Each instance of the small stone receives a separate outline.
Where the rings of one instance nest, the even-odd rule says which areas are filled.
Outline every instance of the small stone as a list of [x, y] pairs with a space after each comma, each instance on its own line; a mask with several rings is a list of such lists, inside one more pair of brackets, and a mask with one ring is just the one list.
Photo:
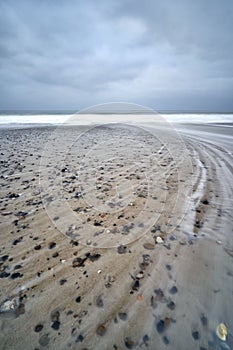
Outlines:
[[81, 296], [79, 296], [76, 298], [76, 302], [79, 303], [81, 302]]
[[100, 307], [101, 309], [104, 305], [103, 300], [101, 295], [99, 295], [96, 299], [96, 306]]
[[174, 286], [169, 290], [170, 294], [175, 294], [179, 291], [178, 290], [176, 286]]
[[17, 273], [13, 273], [11, 276], [11, 279], [21, 278], [22, 277], [22, 273], [21, 275], [18, 271]]
[[160, 320], [157, 324], [156, 328], [157, 328], [158, 333], [163, 333], [165, 329], [165, 324], [164, 320]]
[[145, 249], [150, 250], [154, 250], [155, 249], [155, 245], [151, 243], [144, 243], [143, 246]]
[[50, 340], [47, 334], [42, 335], [39, 339], [39, 344], [43, 347], [47, 346], [48, 345]]
[[135, 280], [132, 286], [132, 290], [137, 291], [138, 291], [138, 290], [140, 286], [140, 284], [138, 280]]
[[66, 279], [62, 279], [59, 281], [60, 285], [64, 285], [67, 281]]
[[204, 205], [208, 205], [209, 203], [210, 202], [206, 199], [202, 200], [202, 202]]
[[159, 244], [164, 243], [164, 240], [159, 236], [157, 236], [156, 239], [156, 243]]
[[127, 247], [122, 245], [120, 245], [117, 249], [118, 253], [121, 254], [125, 254], [127, 251]]
[[60, 312], [57, 310], [53, 310], [50, 315], [51, 322], [54, 322], [59, 321], [60, 316]]
[[60, 322], [59, 321], [55, 321], [55, 323], [54, 321], [51, 327], [55, 330], [59, 330], [60, 326]]
[[103, 336], [106, 332], [106, 326], [103, 324], [101, 324], [97, 327], [96, 332], [98, 335]]
[[176, 306], [174, 302], [172, 301], [170, 301], [167, 305], [167, 306], [170, 310], [174, 310]]
[[51, 242], [50, 244], [49, 242], [49, 249], [52, 249], [56, 247], [56, 243], [55, 242]]
[[120, 313], [119, 314], [119, 318], [124, 321], [128, 320], [127, 319], [127, 313], [122, 313], [124, 312]]
[[136, 275], [136, 279], [140, 279], [144, 278], [144, 273], [141, 271]]
[[41, 324], [39, 324], [35, 326], [34, 330], [35, 332], [39, 332], [43, 329], [43, 325]]
[[227, 328], [225, 324], [224, 323], [220, 323], [217, 327], [216, 329], [216, 333], [219, 339], [223, 340], [221, 341], [226, 341], [227, 334], [228, 332], [227, 333]]
[[194, 331], [196, 332], [192, 332], [192, 336], [194, 339], [195, 340], [201, 339], [200, 338], [200, 336], [198, 331]]
[[126, 339], [125, 337], [125, 346], [129, 349], [133, 349], [135, 347], [135, 343], [132, 339], [127, 337]]

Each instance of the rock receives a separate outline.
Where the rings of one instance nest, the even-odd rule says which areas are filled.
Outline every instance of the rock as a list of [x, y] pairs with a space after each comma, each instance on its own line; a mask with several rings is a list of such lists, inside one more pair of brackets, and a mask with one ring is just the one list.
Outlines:
[[35, 332], [39, 332], [43, 329], [43, 325], [41, 324], [39, 324], [35, 326], [34, 330]]
[[96, 306], [101, 307], [99, 308], [103, 308], [104, 305], [103, 300], [101, 295], [99, 295], [96, 299]]
[[17, 296], [16, 298], [8, 299], [1, 303], [0, 308], [0, 313], [14, 311], [18, 308], [19, 304], [19, 299]]
[[179, 291], [178, 290], [176, 286], [174, 286], [169, 290], [170, 294], [175, 294]]
[[96, 332], [99, 336], [103, 336], [106, 332], [106, 326], [103, 324], [101, 324], [97, 327]]
[[140, 279], [144, 278], [144, 274], [143, 271], [141, 271], [136, 275], [136, 279]]
[[56, 247], [56, 243], [54, 242], [49, 243], [49, 247], [48, 245], [49, 249], [52, 249]]
[[124, 321], [128, 320], [127, 319], [127, 313], [122, 312], [120, 313], [119, 314], [119, 318]]
[[164, 240], [159, 236], [157, 236], [156, 239], [156, 243], [159, 244], [164, 243]]
[[59, 311], [55, 309], [55, 310], [52, 311], [50, 315], [51, 322], [54, 322], [59, 321], [60, 317], [60, 312]]
[[143, 246], [145, 249], [150, 250], [151, 250], [155, 249], [155, 245], [151, 243], [144, 243]]
[[81, 302], [81, 296], [79, 296], [76, 298], [76, 302], [79, 303]]
[[60, 322], [58, 321], [57, 321], [53, 322], [54, 323], [50, 326], [55, 330], [59, 330], [60, 326]]
[[43, 347], [47, 346], [48, 345], [50, 340], [47, 334], [42, 335], [39, 339], [39, 344]]
[[138, 290], [140, 286], [140, 284], [138, 280], [135, 280], [132, 286], [132, 290], [137, 291], [138, 291]]
[[194, 331], [193, 333], [192, 331], [192, 336], [194, 339], [195, 340], [201, 339], [200, 338], [200, 336], [198, 331]]
[[158, 333], [163, 333], [165, 329], [165, 324], [164, 320], [160, 320], [157, 324], [156, 326]]
[[224, 323], [220, 323], [217, 327], [216, 330], [216, 334], [220, 340], [221, 339], [222, 341], [226, 341], [228, 330], [227, 332], [227, 328], [225, 324]]
[[127, 247], [122, 245], [120, 245], [117, 249], [118, 253], [121, 254], [125, 254], [127, 251]]
[[167, 306], [170, 310], [174, 310], [176, 306], [174, 302], [172, 301], [170, 301], [167, 305]]
[[206, 199], [202, 200], [202, 202], [204, 205], [208, 205], [209, 203], [210, 202]]
[[130, 338], [126, 337], [128, 338], [125, 338], [125, 344], [126, 348], [131, 349], [133, 349], [136, 345], [134, 341]]

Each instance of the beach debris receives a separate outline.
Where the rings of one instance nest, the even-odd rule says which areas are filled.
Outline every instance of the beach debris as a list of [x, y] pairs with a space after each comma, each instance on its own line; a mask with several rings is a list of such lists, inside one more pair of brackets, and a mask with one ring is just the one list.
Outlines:
[[151, 243], [144, 243], [143, 246], [145, 249], [150, 250], [151, 250], [155, 249], [155, 245]]
[[157, 245], [158, 244], [164, 243], [164, 240], [159, 236], [157, 236], [155, 242], [156, 240]]
[[222, 341], [226, 341], [228, 330], [227, 332], [227, 328], [225, 324], [224, 323], [220, 323], [217, 327], [216, 330], [216, 334], [220, 340], [221, 339]]
[[162, 292], [161, 288], [157, 288], [159, 289], [155, 289], [154, 292], [156, 296], [155, 299], [157, 301], [159, 301], [163, 303], [166, 302], [166, 298], [163, 291]]
[[138, 302], [139, 301], [142, 301], [143, 299], [143, 297], [140, 293], [137, 297]]
[[106, 329], [107, 330], [105, 325], [104, 324], [100, 324], [97, 328], [96, 331], [97, 335], [102, 336], [106, 333]]

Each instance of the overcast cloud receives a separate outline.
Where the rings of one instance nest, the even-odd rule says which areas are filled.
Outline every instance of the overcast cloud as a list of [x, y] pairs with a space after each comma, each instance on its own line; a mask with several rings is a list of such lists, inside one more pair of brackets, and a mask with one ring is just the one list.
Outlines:
[[233, 0], [159, 0], [98, 0], [41, 0], [37, 1], [29, 0], [0, 0], [0, 109], [79, 109], [95, 104], [116, 101], [124, 101], [137, 103], [161, 110], [194, 110], [233, 111]]

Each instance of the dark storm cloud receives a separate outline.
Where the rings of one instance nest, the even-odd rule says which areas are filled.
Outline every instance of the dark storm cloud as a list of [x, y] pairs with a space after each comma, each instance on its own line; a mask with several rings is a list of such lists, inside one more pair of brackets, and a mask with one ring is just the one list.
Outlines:
[[188, 109], [233, 110], [232, 94], [233, 86], [232, 62], [233, 52], [233, 4], [231, 0], [218, 1], [214, 0], [180, 1], [135, 1], [129, 0], [115, 1], [77, 1], [73, 0], [63, 1], [25, 1], [1, 0], [0, 5], [0, 109], [29, 108], [69, 108], [79, 108], [98, 103], [114, 101], [127, 101], [144, 104], [159, 109]]

